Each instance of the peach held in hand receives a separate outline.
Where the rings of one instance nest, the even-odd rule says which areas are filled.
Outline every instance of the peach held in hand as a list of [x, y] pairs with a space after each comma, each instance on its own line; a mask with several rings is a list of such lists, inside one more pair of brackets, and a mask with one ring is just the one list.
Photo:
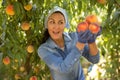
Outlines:
[[88, 28], [88, 23], [86, 22], [82, 22], [78, 24], [77, 29], [78, 32], [83, 31], [83, 32], [87, 30]]
[[95, 15], [90, 15], [85, 18], [87, 19], [85, 19], [88, 24], [95, 23], [99, 24], [97, 23], [99, 23], [98, 20], [97, 16]]
[[99, 32], [100, 28], [100, 26], [99, 25], [95, 23], [91, 23], [89, 26], [89, 30], [94, 34], [97, 34]]

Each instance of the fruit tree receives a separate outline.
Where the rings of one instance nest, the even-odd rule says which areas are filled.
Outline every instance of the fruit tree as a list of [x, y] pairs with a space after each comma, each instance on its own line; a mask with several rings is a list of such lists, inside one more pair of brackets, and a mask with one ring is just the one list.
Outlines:
[[[43, 33], [45, 29], [44, 26], [44, 19], [48, 11], [54, 6], [59, 6], [65, 9], [67, 9], [66, 10], [68, 14], [71, 27], [66, 30], [70, 32], [72, 31], [76, 31], [76, 28], [79, 22], [88, 22], [88, 24], [82, 24], [82, 26], [89, 25], [89, 30], [94, 29], [95, 31], [99, 30], [99, 27], [95, 27], [96, 25], [92, 22], [98, 23], [97, 26], [102, 26], [102, 35], [97, 39], [97, 43], [100, 51], [101, 57], [100, 63], [96, 65], [101, 69], [96, 72], [100, 74], [96, 77], [98, 77], [98, 80], [103, 79], [103, 80], [107, 79], [116, 80], [120, 79], [120, 74], [119, 76], [120, 70], [120, 39], [119, 37], [120, 33], [120, 0], [0, 0], [0, 80], [50, 80], [50, 73], [48, 68], [42, 60], [38, 57], [37, 50], [38, 48], [41, 44], [43, 42], [42, 39], [44, 35]], [[105, 71], [104, 75], [102, 74], [101, 70]]]

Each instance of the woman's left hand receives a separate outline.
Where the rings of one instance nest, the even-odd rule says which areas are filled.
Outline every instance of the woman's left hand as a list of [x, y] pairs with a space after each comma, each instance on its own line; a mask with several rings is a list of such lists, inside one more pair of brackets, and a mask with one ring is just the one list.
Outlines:
[[91, 32], [91, 34], [90, 32], [91, 36], [88, 41], [88, 43], [92, 43], [95, 42], [96, 38], [101, 35], [102, 31], [102, 27], [100, 27], [100, 29], [98, 33], [94, 34]]

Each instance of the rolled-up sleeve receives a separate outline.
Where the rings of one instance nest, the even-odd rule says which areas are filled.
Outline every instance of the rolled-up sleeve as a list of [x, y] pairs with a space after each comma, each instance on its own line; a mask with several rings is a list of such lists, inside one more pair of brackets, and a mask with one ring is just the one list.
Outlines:
[[51, 70], [52, 69], [58, 71], [62, 73], [69, 73], [67, 72], [71, 71], [72, 67], [79, 59], [81, 55], [81, 53], [80, 55], [81, 51], [79, 51], [76, 47], [72, 49], [70, 53], [67, 55], [65, 59], [64, 59], [60, 56], [55, 55], [50, 51], [42, 47], [41, 46], [38, 50], [38, 54], [42, 59], [48, 66], [48, 68], [49, 66]]
[[98, 63], [100, 59], [100, 55], [98, 50], [98, 53], [95, 55], [94, 56], [89, 53], [89, 49], [87, 45], [86, 45], [82, 54], [82, 56], [83, 56], [89, 61], [94, 64]]

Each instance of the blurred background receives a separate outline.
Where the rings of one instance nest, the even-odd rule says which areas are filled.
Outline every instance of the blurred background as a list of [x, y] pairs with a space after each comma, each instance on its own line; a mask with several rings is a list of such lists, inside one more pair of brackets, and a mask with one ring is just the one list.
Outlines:
[[102, 35], [97, 38], [97, 43], [100, 53], [101, 58], [99, 63], [94, 65], [88, 62], [86, 59], [82, 58], [80, 60], [83, 66], [85, 75], [86, 76], [86, 80], [120, 80], [120, 27], [120, 0], [0, 0], [0, 80], [50, 80], [51, 76], [48, 68], [42, 60], [38, 57], [37, 50], [41, 43], [41, 39], [44, 35], [43, 36], [44, 26], [44, 18], [49, 10], [55, 6], [59, 6], [65, 9], [66, 9], [67, 13], [68, 14], [71, 28], [69, 29], [65, 29], [65, 31], [70, 32], [75, 31], [78, 23], [79, 23], [85, 20], [85, 17], [92, 14], [96, 15], [102, 28]]

